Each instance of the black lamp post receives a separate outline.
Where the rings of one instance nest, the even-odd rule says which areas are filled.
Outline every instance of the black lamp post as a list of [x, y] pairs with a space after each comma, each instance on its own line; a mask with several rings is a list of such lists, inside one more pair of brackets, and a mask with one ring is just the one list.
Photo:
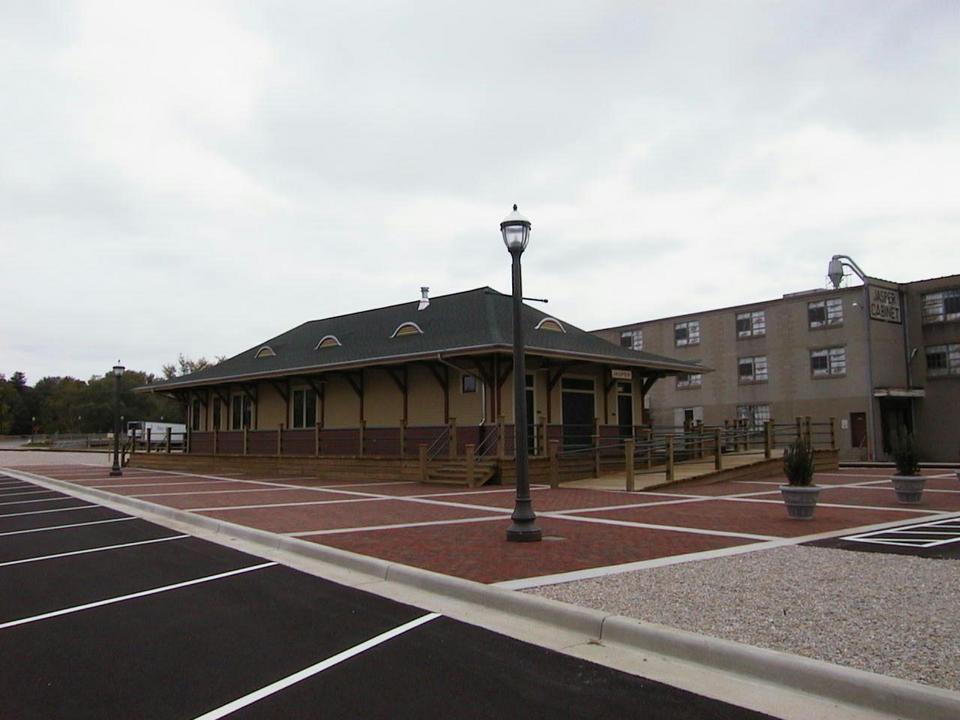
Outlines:
[[504, 242], [512, 258], [513, 349], [514, 400], [515, 453], [516, 465], [516, 492], [515, 507], [511, 516], [512, 522], [506, 533], [507, 540], [515, 542], [541, 541], [542, 533], [535, 523], [536, 516], [533, 510], [529, 487], [526, 394], [523, 327], [521, 318], [522, 302], [521, 255], [527, 245], [531, 228], [531, 222], [519, 213], [515, 203], [512, 213], [500, 223], [500, 227]]
[[109, 474], [112, 477], [122, 476], [119, 454], [119, 444], [120, 426], [119, 401], [120, 381], [125, 369], [119, 362], [112, 369], [114, 379], [114, 455], [113, 466]]

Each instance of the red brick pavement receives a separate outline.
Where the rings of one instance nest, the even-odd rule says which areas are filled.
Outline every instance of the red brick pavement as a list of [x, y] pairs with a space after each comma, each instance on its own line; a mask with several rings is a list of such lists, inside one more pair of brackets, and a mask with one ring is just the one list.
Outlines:
[[557, 573], [740, 545], [750, 541], [733, 538], [594, 524], [554, 518], [539, 518], [538, 523], [547, 538], [539, 543], [507, 543], [504, 538], [510, 520], [505, 517], [503, 522], [488, 522], [450, 526], [435, 526], [382, 531], [339, 534], [306, 539], [347, 550], [486, 583]]
[[286, 508], [203, 512], [202, 514], [220, 519], [282, 533], [395, 524], [480, 517], [495, 513], [472, 509], [430, 505], [394, 500], [379, 500], [318, 506], [299, 506]]
[[[333, 503], [255, 509], [202, 511], [204, 515], [277, 532], [342, 530], [346, 532], [306, 537], [313, 541], [424, 568], [488, 582], [564, 572], [752, 543], [750, 539], [699, 534], [696, 529], [786, 537], [845, 530], [885, 521], [922, 519], [926, 513], [960, 508], [960, 493], [926, 493], [920, 507], [897, 504], [892, 489], [839, 488], [834, 485], [889, 477], [889, 470], [825, 474], [816, 478], [825, 487], [821, 502], [918, 510], [914, 513], [878, 509], [818, 507], [814, 521], [790, 521], [779, 499], [779, 477], [771, 477], [768, 485], [740, 482], [633, 493], [567, 488], [536, 488], [533, 493], [534, 509], [541, 512], [678, 500], [674, 504], [578, 513], [585, 518], [603, 518], [687, 528], [691, 531], [636, 528], [541, 516], [539, 520], [547, 539], [531, 545], [507, 543], [503, 540], [515, 494], [508, 488], [488, 487], [472, 492], [463, 487], [412, 484], [318, 483], [287, 477], [274, 477], [276, 483], [298, 486], [292, 489], [226, 479], [218, 481], [184, 474], [159, 474], [150, 470], [126, 469], [122, 478], [108, 478], [109, 468], [66, 466], [44, 469], [35, 466], [24, 469], [86, 485], [111, 486], [116, 494], [153, 496], [148, 501], [179, 508], [216, 507], [294, 502], [337, 501]], [[929, 479], [927, 487], [960, 490], [960, 483], [950, 478]], [[448, 522], [441, 525], [374, 530], [366, 528], [425, 522]], [[722, 498], [738, 493], [773, 503], [741, 502]], [[684, 502], [683, 495], [697, 495], [712, 499]], [[486, 517], [486, 522], [456, 522]]]
[[929, 512], [960, 511], [960, 493], [924, 493], [919, 504], [904, 504], [897, 501], [892, 485], [886, 486], [877, 486], [871, 489], [849, 488], [827, 488], [820, 494], [820, 502], [865, 505], [880, 507], [893, 507], [909, 509], [917, 509]]
[[814, 519], [807, 521], [790, 520], [781, 502], [770, 503], [742, 502], [720, 499], [672, 505], [579, 513], [586, 517], [598, 517], [636, 522], [783, 537], [796, 537], [858, 526], [912, 519], [916, 516], [905, 513], [876, 510], [817, 507]]

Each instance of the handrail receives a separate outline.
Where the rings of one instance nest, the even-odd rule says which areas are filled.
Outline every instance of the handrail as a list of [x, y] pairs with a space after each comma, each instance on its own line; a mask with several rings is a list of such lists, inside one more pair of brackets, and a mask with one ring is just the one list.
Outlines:
[[427, 451], [427, 455], [428, 459], [435, 459], [442, 452], [445, 442], [448, 446], [450, 438], [450, 427], [446, 426], [437, 436], [428, 448]]

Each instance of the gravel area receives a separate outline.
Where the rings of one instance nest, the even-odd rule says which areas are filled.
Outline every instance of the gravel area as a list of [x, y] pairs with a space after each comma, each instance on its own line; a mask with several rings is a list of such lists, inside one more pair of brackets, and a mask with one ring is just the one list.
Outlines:
[[543, 587], [525, 591], [566, 602], [740, 642], [801, 655], [953, 690], [960, 690], [960, 562], [823, 548], [793, 546]]

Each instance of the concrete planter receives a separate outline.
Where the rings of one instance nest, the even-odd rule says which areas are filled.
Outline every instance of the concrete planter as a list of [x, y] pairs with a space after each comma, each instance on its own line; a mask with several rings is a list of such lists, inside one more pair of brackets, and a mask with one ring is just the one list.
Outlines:
[[815, 485], [803, 486], [781, 485], [780, 489], [789, 517], [796, 519], [812, 519], [821, 488]]
[[891, 478], [896, 494], [898, 501], [905, 504], [916, 504], [920, 502], [925, 484], [926, 478], [922, 476], [915, 476], [893, 475]]

